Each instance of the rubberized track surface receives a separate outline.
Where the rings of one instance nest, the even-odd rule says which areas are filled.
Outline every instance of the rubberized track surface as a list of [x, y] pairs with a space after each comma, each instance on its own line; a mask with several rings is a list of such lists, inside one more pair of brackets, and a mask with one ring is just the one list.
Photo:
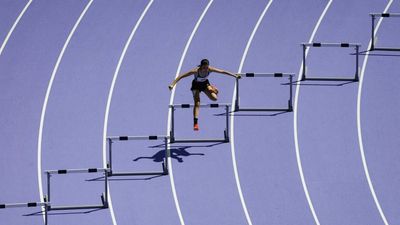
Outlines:
[[[234, 72], [293, 72], [297, 81], [302, 61], [301, 42], [357, 42], [365, 51], [370, 43], [370, 12], [400, 12], [400, 1], [362, 0], [342, 1], [291, 0], [259, 1], [214, 0], [190, 1], [127, 0], [63, 1], [42, 0], [24, 1], [0, 0], [0, 139], [2, 146], [0, 161], [0, 203], [39, 201], [46, 188], [43, 171], [53, 169], [104, 167], [105, 136], [124, 135], [167, 135], [169, 117], [168, 104], [192, 103], [189, 78], [180, 82], [173, 93], [167, 87], [177, 74], [195, 67], [202, 58], [209, 58], [212, 65]], [[294, 112], [278, 114], [267, 112], [237, 112], [230, 116], [231, 142], [222, 144], [171, 144], [172, 157], [169, 177], [114, 177], [109, 181], [111, 208], [92, 212], [78, 211], [50, 213], [49, 224], [156, 224], [173, 225], [316, 224], [331, 225], [344, 224], [359, 225], [397, 224], [400, 219], [399, 171], [398, 132], [400, 121], [398, 62], [398, 52], [365, 52], [360, 55], [361, 82], [295, 82]], [[93, 175], [54, 177], [52, 198], [55, 204], [98, 204], [103, 186]], [[163, 158], [161, 142], [116, 142], [114, 164], [119, 170], [147, 170], [158, 169]], [[240, 89], [241, 104], [249, 106], [286, 105], [287, 81], [273, 78], [243, 78]], [[317, 48], [307, 53], [308, 72], [316, 76], [352, 76], [354, 71], [354, 55], [351, 49]], [[221, 137], [224, 124], [223, 109], [200, 109], [200, 132], [192, 132], [191, 110], [179, 109], [176, 113], [176, 135], [182, 137]], [[0, 210], [1, 224], [44, 224], [41, 214], [21, 216], [40, 211], [40, 208]], [[399, 18], [385, 18], [377, 29], [378, 45], [399, 46]], [[220, 90], [219, 103], [232, 103], [235, 81], [229, 77], [212, 73], [211, 80]], [[202, 94], [202, 103], [210, 103]]]

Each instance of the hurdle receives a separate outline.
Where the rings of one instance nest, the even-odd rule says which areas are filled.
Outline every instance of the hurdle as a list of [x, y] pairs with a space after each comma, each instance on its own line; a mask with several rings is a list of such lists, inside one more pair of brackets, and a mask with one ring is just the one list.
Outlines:
[[[312, 43], [302, 43], [303, 55], [302, 72], [302, 76], [301, 80], [304, 81], [308, 80], [313, 81], [348, 81], [355, 82], [359, 81], [359, 50], [361, 46], [360, 44], [356, 43], [324, 43], [314, 42]], [[320, 78], [314, 77], [307, 77], [306, 74], [307, 67], [306, 64], [306, 49], [312, 47], [336, 47], [345, 48], [354, 47], [356, 51], [355, 58], [356, 63], [355, 64], [355, 75], [353, 78], [333, 77]]]
[[[155, 135], [153, 136], [111, 136], [107, 137], [108, 147], [108, 161], [107, 166], [109, 169], [109, 176], [145, 176], [150, 175], [148, 176], [155, 175], [153, 176], [162, 175], [168, 175], [168, 157], [170, 157], [170, 150], [168, 146], [168, 142], [169, 136]], [[114, 172], [113, 169], [112, 153], [113, 151], [113, 143], [117, 141], [131, 141], [133, 140], [148, 140], [152, 141], [157, 140], [162, 140], [164, 141], [165, 149], [165, 157], [162, 163], [162, 170], [160, 171], [154, 171], [132, 172]]]
[[50, 203], [51, 201], [51, 176], [54, 175], [61, 175], [81, 173], [104, 173], [105, 178], [104, 187], [104, 192], [101, 196], [101, 200], [102, 204], [92, 205], [74, 205], [58, 206], [48, 205], [48, 211], [59, 210], [72, 210], [95, 209], [104, 209], [108, 208], [108, 169], [100, 168], [90, 168], [88, 169], [69, 169], [53, 170], [49, 170], [45, 171], [45, 173], [47, 177], [47, 199]]
[[287, 77], [289, 80], [289, 98], [287, 106], [287, 108], [266, 108], [244, 107], [240, 107], [239, 102], [239, 78], [236, 78], [236, 86], [235, 105], [234, 110], [235, 112], [242, 111], [272, 111], [289, 112], [293, 111], [292, 99], [293, 87], [293, 80], [294, 74], [292, 73], [238, 73], [243, 76], [241, 77], [252, 78], [263, 77], [280, 78]]
[[175, 110], [178, 108], [187, 109], [192, 108], [195, 106], [192, 104], [175, 104], [169, 105], [169, 107], [171, 111], [171, 122], [170, 139], [170, 143], [197, 143], [218, 142], [225, 143], [229, 142], [229, 110], [230, 104], [221, 104], [215, 103], [217, 104], [200, 104], [199, 108], [217, 108], [224, 107], [225, 109], [225, 120], [224, 138], [196, 139], [179, 139], [175, 137]]
[[47, 196], [44, 196], [43, 202], [34, 202], [18, 203], [0, 204], [0, 209], [17, 208], [28, 208], [39, 207], [43, 207], [44, 209], [44, 221], [45, 225], [49, 224], [48, 223], [48, 212], [51, 204], [48, 200]]
[[400, 51], [400, 48], [390, 47], [376, 47], [376, 42], [375, 33], [376, 27], [375, 29], [376, 22], [375, 22], [377, 17], [385, 18], [394, 17], [400, 17], [400, 13], [372, 13], [368, 14], [371, 16], [371, 46], [369, 50], [372, 51], [376, 50], [383, 51]]

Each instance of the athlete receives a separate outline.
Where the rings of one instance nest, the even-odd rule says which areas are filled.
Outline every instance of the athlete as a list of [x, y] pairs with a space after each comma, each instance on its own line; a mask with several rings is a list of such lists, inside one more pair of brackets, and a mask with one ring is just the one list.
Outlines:
[[209, 83], [208, 78], [211, 72], [214, 72], [231, 76], [235, 78], [241, 78], [241, 76], [224, 70], [218, 69], [209, 65], [209, 59], [202, 59], [200, 65], [187, 72], [180, 75], [168, 86], [171, 91], [177, 83], [183, 78], [187, 77], [194, 74], [194, 78], [192, 82], [191, 90], [193, 94], [194, 104], [193, 114], [194, 122], [194, 130], [197, 131], [199, 130], [198, 121], [200, 102], [200, 92], [203, 92], [209, 99], [213, 101], [217, 101], [219, 92], [217, 88]]

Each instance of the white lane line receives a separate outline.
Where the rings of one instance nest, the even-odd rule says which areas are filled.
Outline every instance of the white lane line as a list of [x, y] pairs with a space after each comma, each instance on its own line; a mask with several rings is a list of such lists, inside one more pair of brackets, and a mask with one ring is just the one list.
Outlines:
[[[307, 186], [303, 171], [302, 164], [300, 156], [300, 152], [298, 140], [298, 128], [297, 124], [298, 110], [297, 103], [298, 105], [299, 92], [301, 85], [299, 85], [296, 89], [294, 103], [294, 135], [296, 154], [297, 161], [299, 173], [301, 180], [303, 188], [307, 201], [315, 222], [318, 225], [320, 225], [320, 223], [314, 208]], [[313, 42], [314, 38], [319, 27], [324, 17], [333, 1], [334, 0], [330, 0], [325, 7], [315, 26], [313, 31], [309, 40], [309, 42]], [[298, 78], [297, 82], [300, 82], [301, 78], [300, 74], [303, 68], [303, 66], [301, 66], [298, 74]], [[306, 51], [306, 58], [308, 54], [308, 48]]]
[[[64, 55], [65, 51], [69, 44], [71, 39], [80, 23], [82, 19], [92, 4], [93, 0], [90, 0], [82, 12], [69, 34], [59, 55], [49, 81], [42, 109], [40, 120], [38, 139], [38, 156], [37, 154], [38, 168], [37, 172], [38, 174], [38, 181], [40, 197], [41, 201], [42, 201], [44, 197], [42, 183], [42, 139], [44, 123], [45, 117], [48, 101], [52, 88], [53, 83], [60, 64]], [[45, 219], [44, 214], [43, 216], [43, 222]], [[44, 210], [44, 207], [41, 208]]]
[[8, 33], [0, 48], [0, 56], [1, 56], [4, 49], [7, 44], [9, 39], [19, 22], [22, 17], [31, 4], [33, 0], [29, 0], [17, 18]]
[[[385, 225], [389, 224], [383, 211], [380, 204], [374, 189], [374, 187], [371, 180], [365, 156], [364, 148], [362, 136], [361, 121], [361, 99], [363, 83], [365, 70], [368, 60], [369, 56], [369, 52], [367, 52], [363, 62], [362, 68], [360, 76], [358, 92], [357, 101], [357, 129], [358, 133], [359, 147], [363, 165], [364, 170], [367, 180], [371, 194], [373, 197], [376, 206], [383, 221]], [[378, 21], [375, 31], [374, 35], [375, 37], [381, 24], [383, 18], [381, 17]], [[384, 11], [386, 13], [390, 7], [393, 1], [394, 0], [389, 0]], [[369, 50], [372, 44], [372, 40], [370, 40], [368, 47]]]
[[[105, 112], [103, 132], [103, 167], [106, 168], [107, 166], [107, 147], [106, 142], [108, 126], [109, 112], [113, 94], [114, 89], [117, 78], [119, 74], [120, 69], [127, 51], [136, 32], [144, 17], [152, 4], [153, 4], [154, 0], [150, 0], [133, 28], [121, 54], [116, 68], [113, 77], [108, 96], [106, 108]], [[117, 225], [117, 221], [116, 220], [111, 197], [111, 192], [109, 184], [107, 184], [108, 186], [108, 197], [109, 207], [113, 225]]]
[[[181, 69], [189, 47], [195, 34], [203, 19], [214, 0], [210, 0], [209, 2], [203, 11], [196, 24], [186, 44], [179, 63], [176, 73], [175, 78], [181, 73]], [[181, 210], [178, 198], [174, 180], [172, 162], [171, 158], [169, 156], [168, 161], [168, 167], [171, 187], [174, 200], [177, 212], [179, 217], [180, 223], [181, 225], [185, 225], [184, 219]], [[171, 128], [171, 112], [169, 109], [168, 116], [167, 135], [169, 135], [169, 132]], [[171, 93], [169, 105], [173, 104], [175, 93], [175, 88], [174, 88]], [[168, 147], [169, 149], [169, 145], [168, 143]]]
[[[248, 225], [252, 225], [253, 224], [246, 205], [241, 186], [238, 171], [236, 157], [234, 139], [234, 116], [235, 114], [236, 113], [232, 112], [230, 123], [231, 128], [230, 133], [230, 140], [232, 160], [234, 172], [236, 183], [237, 188], [241, 203]], [[265, 8], [259, 18], [249, 38], [243, 54], [241, 60], [238, 71], [238, 73], [241, 73], [242, 71], [243, 66], [247, 56], [248, 51], [250, 47], [256, 32], [257, 32], [258, 28], [266, 13], [270, 7], [273, 1], [274, 0], [270, 0], [265, 7]], [[235, 102], [236, 90], [236, 86], [237, 84], [235, 82], [234, 93], [233, 91], [232, 102], [232, 106], [234, 106]]]

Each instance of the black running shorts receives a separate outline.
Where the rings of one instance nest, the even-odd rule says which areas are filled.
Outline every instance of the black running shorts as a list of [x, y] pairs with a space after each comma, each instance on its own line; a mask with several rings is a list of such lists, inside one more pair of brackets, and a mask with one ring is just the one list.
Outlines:
[[191, 91], [192, 89], [192, 91], [197, 90], [201, 91], [199, 92], [207, 90], [207, 86], [211, 84], [210, 83], [208, 79], [206, 81], [202, 82], [198, 82], [195, 80], [192, 81]]

